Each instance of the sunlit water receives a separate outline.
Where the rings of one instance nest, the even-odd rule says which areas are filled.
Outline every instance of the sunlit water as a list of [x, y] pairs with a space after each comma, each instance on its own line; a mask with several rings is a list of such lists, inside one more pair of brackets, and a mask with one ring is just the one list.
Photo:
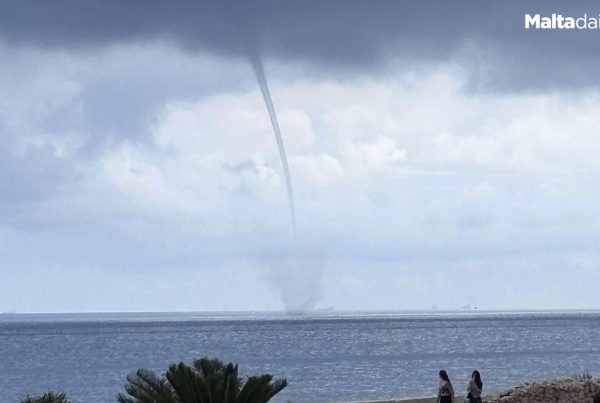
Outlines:
[[27, 393], [39, 393], [49, 389], [67, 391], [75, 402], [115, 402], [129, 372], [141, 367], [163, 371], [170, 363], [203, 355], [238, 362], [244, 374], [268, 372], [289, 379], [290, 385], [276, 401], [317, 402], [433, 395], [437, 384], [437, 371], [442, 368], [448, 369], [456, 389], [462, 389], [471, 370], [481, 370], [488, 393], [526, 380], [567, 376], [586, 371], [600, 375], [600, 313], [579, 313], [391, 314], [320, 314], [301, 316], [287, 316], [279, 314], [239, 315], [152, 314], [0, 315], [0, 402], [16, 402]]

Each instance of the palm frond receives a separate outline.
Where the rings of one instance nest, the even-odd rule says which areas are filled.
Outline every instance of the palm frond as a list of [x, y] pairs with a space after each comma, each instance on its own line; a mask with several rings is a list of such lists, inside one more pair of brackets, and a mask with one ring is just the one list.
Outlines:
[[33, 397], [35, 396], [26, 396], [20, 403], [70, 403], [66, 393], [61, 393], [49, 391], [39, 396]]
[[214, 403], [211, 397], [210, 389], [205, 379], [192, 368], [181, 362], [178, 364], [172, 364], [166, 374], [166, 378], [172, 386], [179, 400], [183, 403]]
[[152, 371], [141, 369], [127, 376], [128, 383], [124, 386], [126, 394], [118, 394], [119, 403], [265, 403], [287, 386], [287, 381], [283, 379], [273, 380], [273, 376], [268, 374], [250, 377], [245, 382], [239, 377], [238, 366], [231, 363], [225, 364], [217, 359], [201, 358], [193, 362], [193, 366], [189, 366], [182, 362], [170, 365], [164, 377], [159, 377]]
[[238, 366], [231, 363], [229, 363], [225, 369], [224, 376], [223, 375], [222, 394], [221, 399], [223, 403], [235, 403], [238, 394], [241, 386], [241, 382], [238, 376]]
[[273, 376], [269, 374], [262, 375], [249, 377], [241, 390], [236, 403], [263, 403], [267, 402], [278, 393], [287, 386], [287, 381], [284, 379], [277, 379], [273, 382]]
[[174, 398], [174, 392], [170, 384], [163, 378], [158, 376], [152, 371], [145, 369], [140, 369], [134, 373], [127, 375], [128, 384], [125, 386], [125, 390], [129, 396], [120, 394], [118, 400], [122, 403], [172, 403], [177, 402]]

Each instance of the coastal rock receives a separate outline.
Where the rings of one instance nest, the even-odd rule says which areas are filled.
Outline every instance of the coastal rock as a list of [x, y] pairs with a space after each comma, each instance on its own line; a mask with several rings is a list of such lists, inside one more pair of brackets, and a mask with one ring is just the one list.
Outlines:
[[526, 383], [499, 393], [494, 396], [489, 396], [484, 399], [484, 403], [561, 403], [588, 402], [592, 403], [595, 394], [600, 393], [600, 379], [595, 379], [588, 375], [584, 375], [566, 379], [534, 383]]

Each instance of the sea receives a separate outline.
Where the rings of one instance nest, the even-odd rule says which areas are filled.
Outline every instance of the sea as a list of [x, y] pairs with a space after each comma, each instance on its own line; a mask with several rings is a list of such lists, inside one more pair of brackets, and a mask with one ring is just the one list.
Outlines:
[[123, 391], [127, 374], [139, 368], [153, 369], [161, 375], [171, 363], [182, 361], [191, 363], [194, 358], [205, 356], [238, 363], [243, 375], [269, 373], [288, 380], [289, 386], [275, 398], [274, 402], [332, 402], [433, 396], [437, 389], [439, 369], [447, 369], [457, 392], [463, 390], [473, 370], [480, 370], [484, 383], [484, 391], [490, 393], [527, 381], [571, 376], [584, 373], [600, 374], [600, 311], [561, 312], [349, 312], [326, 311], [291, 314], [278, 312], [212, 313], [117, 313], [87, 314], [0, 314], [0, 403], [17, 403], [28, 394], [37, 394], [50, 390], [66, 391], [73, 402], [90, 403], [116, 402], [118, 393]]

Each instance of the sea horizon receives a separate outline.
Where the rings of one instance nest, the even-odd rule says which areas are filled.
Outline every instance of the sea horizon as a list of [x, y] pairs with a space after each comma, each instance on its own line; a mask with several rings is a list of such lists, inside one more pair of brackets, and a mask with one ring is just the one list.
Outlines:
[[542, 309], [532, 308], [510, 309], [412, 309], [408, 310], [394, 309], [369, 310], [339, 309], [317, 309], [303, 310], [223, 310], [190, 311], [182, 310], [146, 311], [62, 311], [52, 312], [36, 311], [28, 312], [10, 311], [0, 312], [0, 320], [8, 318], [40, 318], [61, 317], [75, 319], [87, 317], [110, 318], [127, 320], [135, 318], [141, 319], [159, 316], [171, 317], [175, 319], [184, 318], [194, 319], [243, 318], [300, 318], [305, 317], [309, 318], [358, 317], [392, 317], [467, 316], [523, 315], [568, 314], [600, 314], [600, 309], [586, 308]]

